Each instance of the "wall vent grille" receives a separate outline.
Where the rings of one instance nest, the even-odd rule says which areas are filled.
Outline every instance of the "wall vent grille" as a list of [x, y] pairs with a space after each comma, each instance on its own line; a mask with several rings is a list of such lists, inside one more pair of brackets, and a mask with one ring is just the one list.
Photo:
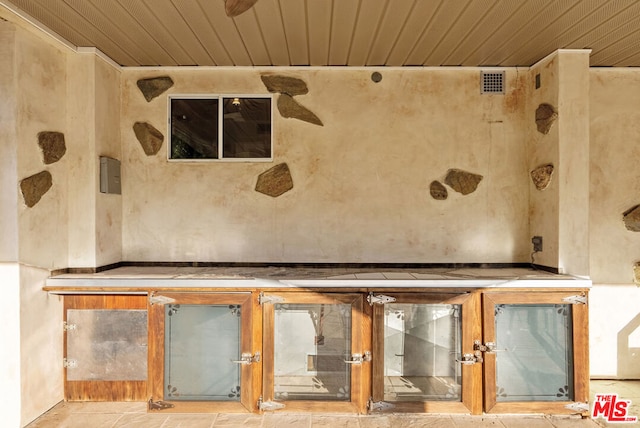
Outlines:
[[504, 94], [504, 85], [505, 71], [481, 71], [480, 78], [481, 76], [481, 94]]

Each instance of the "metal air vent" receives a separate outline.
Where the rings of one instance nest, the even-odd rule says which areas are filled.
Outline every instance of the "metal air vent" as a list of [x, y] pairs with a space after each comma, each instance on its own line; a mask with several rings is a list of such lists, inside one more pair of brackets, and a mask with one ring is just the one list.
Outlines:
[[504, 94], [504, 83], [505, 71], [481, 71], [480, 78], [481, 76], [481, 93], [484, 94], [488, 93], [491, 94]]

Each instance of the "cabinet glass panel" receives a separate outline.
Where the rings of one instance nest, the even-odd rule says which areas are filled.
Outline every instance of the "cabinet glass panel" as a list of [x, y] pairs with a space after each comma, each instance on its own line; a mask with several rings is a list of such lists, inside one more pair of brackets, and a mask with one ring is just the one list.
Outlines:
[[165, 306], [165, 358], [164, 399], [176, 401], [240, 401], [240, 365], [234, 362], [240, 359], [241, 310], [239, 305], [188, 305], [170, 304]]
[[573, 384], [572, 306], [567, 304], [500, 304], [495, 306], [495, 324], [497, 353], [496, 358], [496, 390], [497, 402], [521, 401], [571, 401], [574, 395]]
[[442, 304], [426, 304], [395, 303], [385, 305], [384, 322], [384, 401], [461, 401], [461, 365], [455, 362], [461, 351], [461, 338], [460, 305]]
[[67, 381], [102, 381], [147, 380], [147, 310], [69, 309], [67, 313], [67, 325], [73, 327], [67, 331], [67, 359], [76, 363], [67, 370]]
[[351, 359], [351, 304], [294, 304], [274, 304], [274, 400], [302, 400], [347, 401], [351, 399], [350, 394], [351, 372], [350, 364], [344, 361]]

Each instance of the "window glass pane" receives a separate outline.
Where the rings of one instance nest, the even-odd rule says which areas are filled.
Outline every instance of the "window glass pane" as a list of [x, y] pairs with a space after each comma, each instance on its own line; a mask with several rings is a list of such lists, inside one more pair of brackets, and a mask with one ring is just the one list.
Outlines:
[[181, 99], [171, 98], [171, 136], [170, 159], [218, 159], [218, 99]]
[[301, 400], [350, 401], [350, 365], [344, 361], [351, 359], [351, 306], [347, 304], [275, 304], [274, 372], [274, 399], [279, 400]]
[[461, 351], [461, 338], [460, 305], [436, 304], [394, 304], [385, 304], [384, 329], [384, 401], [425, 401], [436, 400], [461, 401], [461, 365], [455, 362]]
[[271, 158], [271, 98], [223, 98], [223, 158]]
[[234, 305], [165, 305], [165, 349], [164, 398], [168, 400], [211, 401], [240, 401], [240, 365], [232, 362], [240, 359], [240, 306]]
[[497, 402], [518, 401], [573, 401], [572, 314], [571, 304], [540, 304], [538, 305], [496, 305], [495, 312], [496, 341], [497, 351], [496, 362]]

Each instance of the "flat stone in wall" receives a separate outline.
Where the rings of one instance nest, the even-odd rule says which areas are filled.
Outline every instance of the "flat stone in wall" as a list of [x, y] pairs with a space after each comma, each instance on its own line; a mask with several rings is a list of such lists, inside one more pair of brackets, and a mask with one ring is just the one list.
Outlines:
[[449, 169], [445, 178], [445, 183], [454, 190], [464, 195], [470, 194], [476, 190], [478, 185], [483, 178], [483, 176], [458, 169]]
[[157, 77], [137, 80], [137, 85], [140, 90], [147, 101], [149, 102], [160, 95], [173, 86], [174, 82], [170, 77], [166, 76], [160, 76], [162, 77]]
[[552, 125], [557, 119], [558, 115], [554, 107], [549, 104], [543, 103], [536, 109], [535, 118], [536, 123], [538, 131], [544, 134], [548, 134]]
[[133, 127], [134, 132], [145, 153], [149, 156], [157, 154], [161, 147], [164, 139], [164, 137], [162, 133], [150, 124], [145, 122], [136, 122]]
[[551, 164], [547, 164], [538, 167], [531, 171], [530, 174], [533, 182], [537, 190], [545, 190], [549, 185], [551, 181], [552, 175], [554, 171], [554, 166]]
[[281, 115], [286, 118], [293, 118], [321, 126], [323, 126], [322, 121], [312, 112], [293, 99], [293, 97], [287, 94], [281, 94], [278, 99], [277, 103], [278, 109]]
[[38, 133], [38, 144], [41, 149], [43, 156], [43, 162], [46, 164], [51, 164], [60, 160], [66, 152], [66, 148], [64, 134], [60, 132], [48, 131], [45, 131]]
[[305, 82], [298, 78], [280, 75], [261, 75], [261, 79], [268, 91], [274, 93], [286, 94], [291, 96], [300, 95], [308, 94], [308, 88]]
[[43, 195], [52, 187], [52, 177], [49, 171], [42, 171], [20, 181], [20, 187], [26, 207], [32, 207], [38, 203]]
[[225, 0], [225, 12], [228, 17], [235, 17], [243, 13], [252, 7], [258, 0]]
[[281, 163], [262, 173], [258, 177], [255, 189], [256, 191], [273, 197], [277, 197], [290, 190], [293, 188], [293, 182], [288, 165], [285, 163]]
[[636, 205], [623, 213], [623, 221], [627, 230], [636, 232], [640, 232], [640, 205]]
[[437, 200], [446, 200], [448, 196], [448, 192], [446, 188], [443, 184], [436, 180], [437, 181], [432, 181], [430, 185], [430, 193], [433, 198]]

